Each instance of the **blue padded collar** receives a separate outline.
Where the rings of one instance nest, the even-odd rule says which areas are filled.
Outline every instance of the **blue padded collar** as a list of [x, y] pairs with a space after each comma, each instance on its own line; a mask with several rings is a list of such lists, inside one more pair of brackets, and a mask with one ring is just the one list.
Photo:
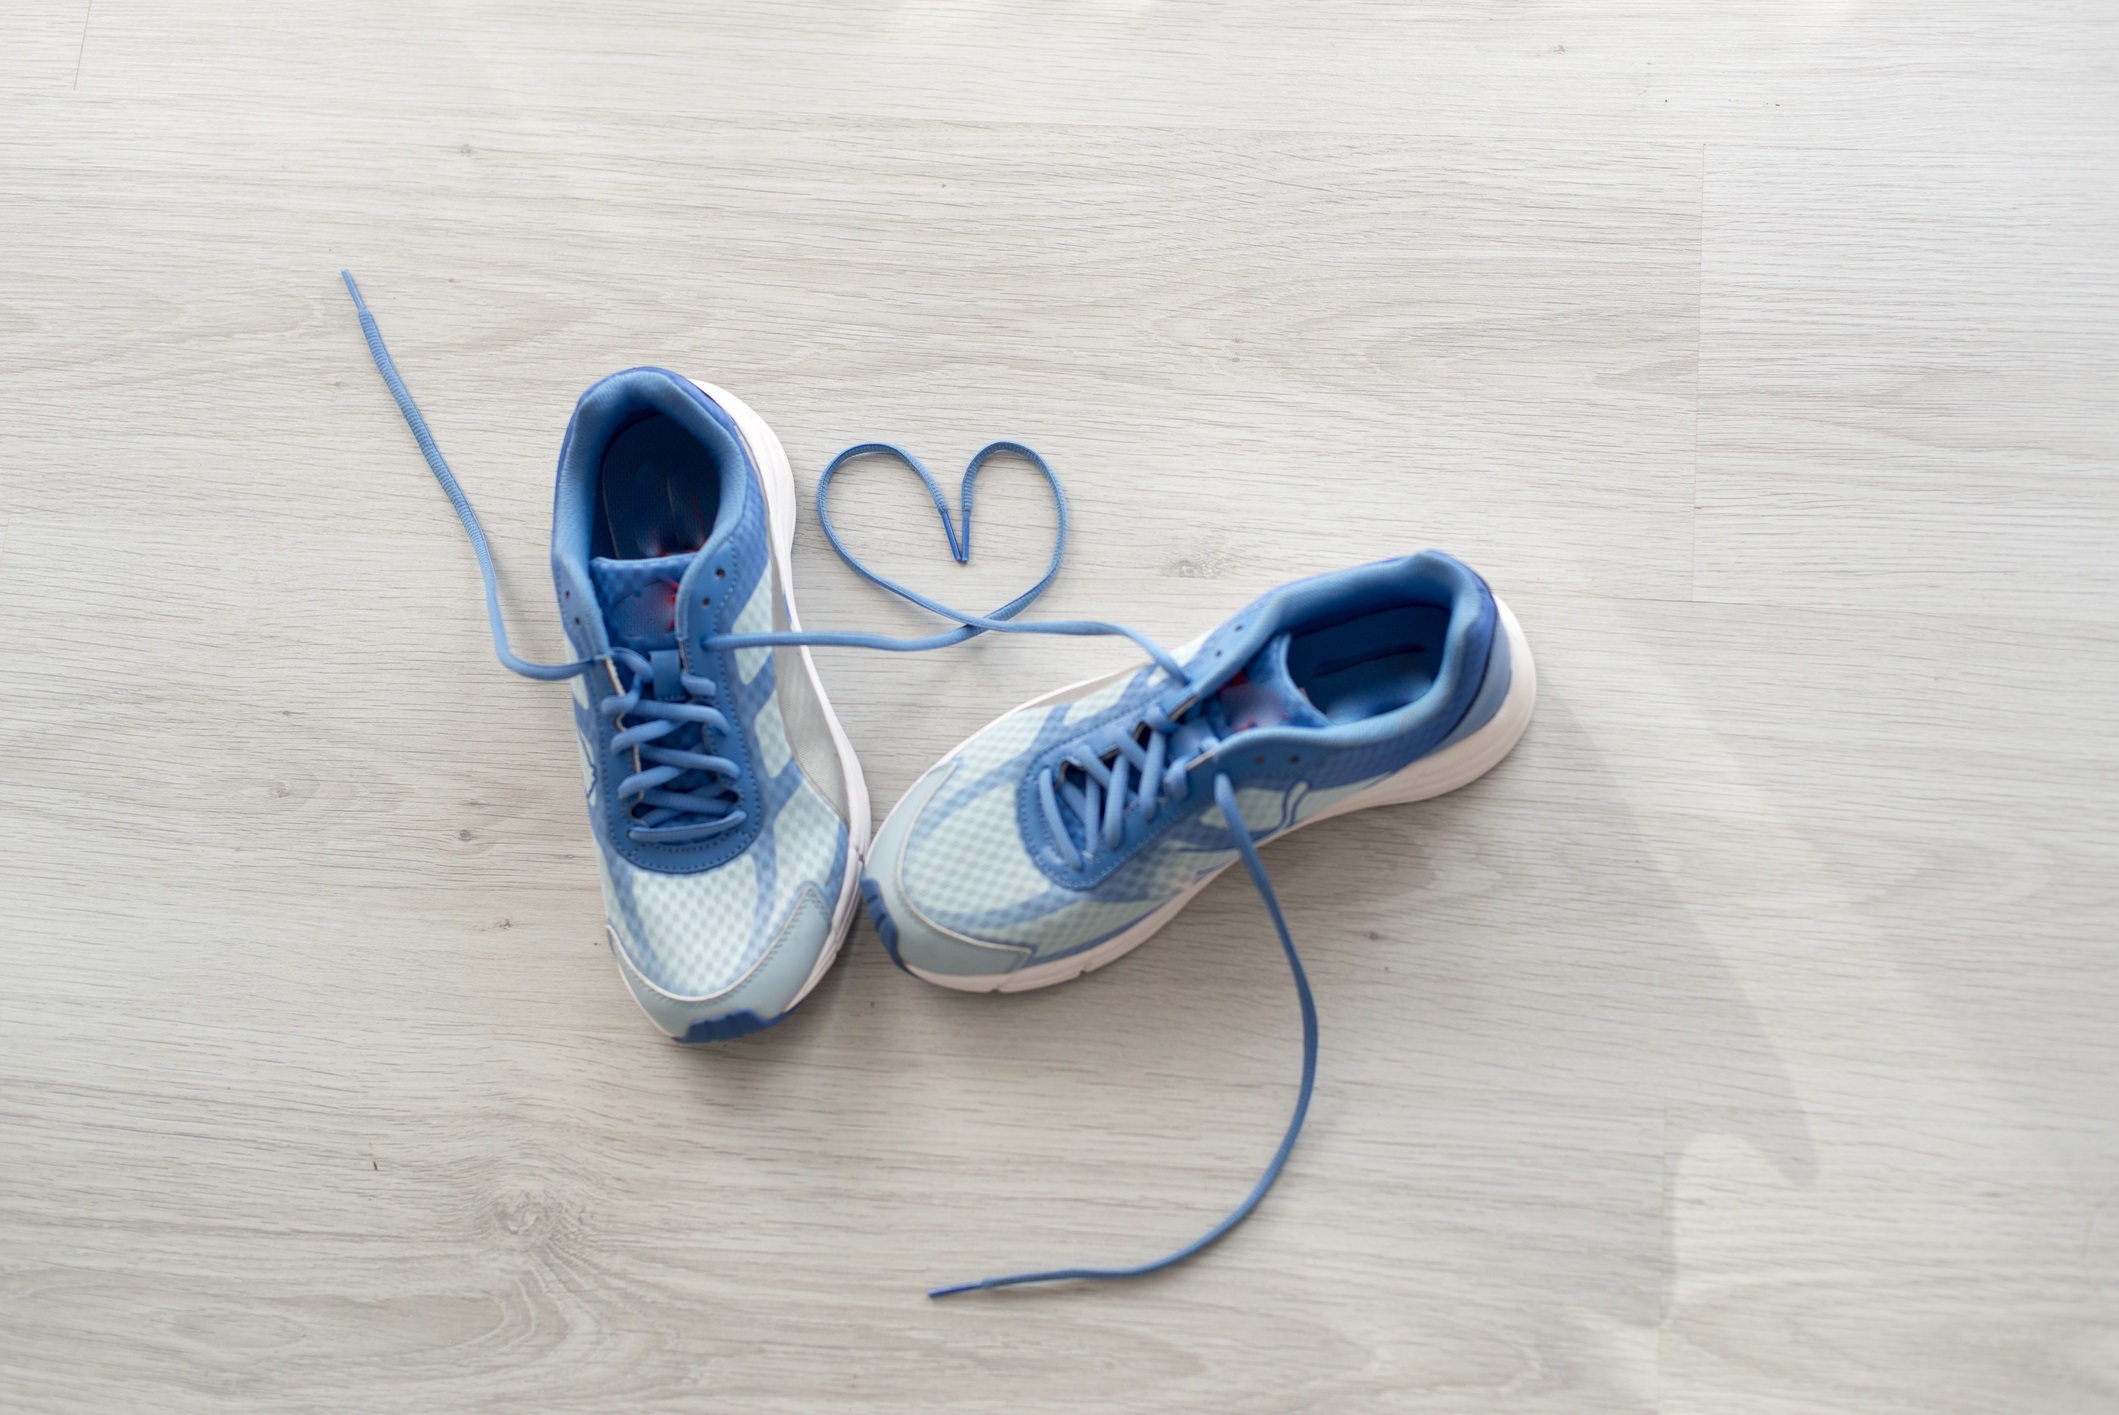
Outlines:
[[689, 380], [664, 368], [639, 367], [612, 374], [593, 385], [579, 398], [562, 446], [555, 488], [551, 557], [565, 628], [577, 651], [589, 659], [609, 653], [610, 644], [589, 570], [597, 488], [603, 454], [613, 438], [631, 424], [656, 413], [670, 417], [710, 450], [721, 470], [721, 501], [710, 538], [696, 558], [702, 560], [720, 550], [741, 521], [746, 499], [758, 498], [757, 472], [732, 418]]

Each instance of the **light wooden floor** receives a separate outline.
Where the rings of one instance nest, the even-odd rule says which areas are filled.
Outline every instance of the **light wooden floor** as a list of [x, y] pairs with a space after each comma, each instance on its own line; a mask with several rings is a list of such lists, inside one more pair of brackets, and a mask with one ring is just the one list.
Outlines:
[[[1467, 1412], [2062, 1414], [2119, 1410], [2119, 10], [2104, 0], [1615, 4], [897, 3], [186, 4], [0, 4], [0, 1407], [10, 1411]], [[1042, 614], [1117, 617], [1180, 640], [1284, 578], [1436, 543], [1479, 565], [1519, 612], [1540, 658], [1540, 717], [1512, 760], [1458, 797], [1323, 827], [1268, 854], [1318, 985], [1325, 1053], [1312, 1124], [1280, 1190], [1237, 1237], [1189, 1268], [1138, 1286], [926, 1301], [925, 1284], [1029, 1265], [1139, 1259], [1193, 1235], [1249, 1185], [1292, 1101], [1298, 1018], [1264, 914], [1232, 875], [1136, 958], [1046, 995], [948, 996], [890, 970], [871, 932], [787, 1025], [704, 1053], [657, 1041], [607, 958], [563, 692], [511, 679], [489, 656], [471, 555], [368, 361], [336, 271], [352, 266], [496, 540], [520, 646], [557, 654], [544, 567], [550, 468], [573, 396], [614, 367], [659, 361], [733, 387], [777, 426], [805, 483], [847, 441], [899, 437], [949, 471], [992, 435], [1045, 449], [1074, 493], [1074, 551]], [[915, 659], [831, 652], [822, 665], [884, 809], [932, 757], [1002, 709], [1110, 659], [1110, 645], [1010, 641]], [[908, 480], [874, 472], [846, 486], [844, 520], [884, 564], [962, 602], [1002, 601], [1041, 557], [1050, 519], [1025, 473], [989, 478], [973, 567], [956, 569]], [[915, 626], [836, 563], [809, 521], [796, 551], [808, 617], [829, 627]]]

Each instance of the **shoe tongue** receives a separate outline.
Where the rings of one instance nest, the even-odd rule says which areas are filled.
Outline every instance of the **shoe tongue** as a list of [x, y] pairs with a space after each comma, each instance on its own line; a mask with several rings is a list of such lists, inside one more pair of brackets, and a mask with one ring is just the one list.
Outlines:
[[645, 653], [676, 646], [676, 601], [680, 582], [695, 555], [688, 553], [642, 560], [591, 559], [589, 570], [611, 643]]
[[1257, 728], [1289, 725], [1309, 727], [1325, 727], [1329, 723], [1294, 682], [1288, 670], [1288, 655], [1292, 634], [1283, 633], [1276, 636], [1215, 693], [1212, 703], [1225, 735]]

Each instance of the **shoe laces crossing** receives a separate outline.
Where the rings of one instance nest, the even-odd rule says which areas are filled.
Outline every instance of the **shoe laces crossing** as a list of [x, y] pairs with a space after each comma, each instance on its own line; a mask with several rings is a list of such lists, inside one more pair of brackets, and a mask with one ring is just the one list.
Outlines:
[[[740, 826], [747, 816], [736, 803], [741, 771], [732, 759], [702, 751], [708, 731], [731, 732], [729, 719], [712, 704], [718, 690], [713, 679], [684, 670], [674, 649], [643, 655], [629, 649], [614, 648], [611, 678], [616, 691], [599, 699], [598, 710], [622, 729], [614, 733], [608, 747], [614, 757], [632, 756], [637, 769], [617, 786], [617, 799], [634, 803], [630, 838], [639, 843], [684, 844], [712, 838]], [[673, 680], [683, 698], [664, 701], [659, 690]], [[632, 676], [626, 686], [616, 670], [621, 663]], [[657, 697], [644, 696], [649, 687], [658, 689]]]
[[[940, 634], [912, 639], [844, 631], [783, 631], [710, 637], [711, 650], [792, 646], [853, 647], [913, 653], [954, 645], [986, 632], [1123, 637], [1137, 644], [1185, 695], [1174, 712], [1151, 706], [1115, 747], [1097, 754], [1080, 747], [1039, 775], [1039, 801], [1060, 852], [1076, 869], [1122, 843], [1128, 818], [1150, 822], [1184, 794], [1187, 772], [1212, 762], [1220, 743], [1205, 731], [1191, 678], [1172, 654], [1150, 637], [1126, 626], [1100, 621], [1016, 621], [1014, 617], [1042, 595], [1061, 567], [1067, 536], [1067, 501], [1059, 478], [1039, 454], [1017, 441], [997, 441], [980, 450], [968, 464], [961, 488], [961, 535], [934, 475], [910, 451], [882, 441], [858, 444], [839, 453], [820, 475], [816, 496], [819, 520], [834, 551], [859, 575], [956, 625]], [[614, 690], [598, 701], [598, 710], [623, 727], [612, 739], [611, 752], [634, 757], [635, 770], [618, 784], [620, 800], [637, 798], [632, 838], [672, 843], [710, 838], [742, 824], [736, 763], [701, 749], [710, 730], [728, 734], [732, 727], [717, 706], [715, 681], [685, 669], [673, 650], [646, 656], [622, 647], [597, 658], [547, 666], [520, 659], [509, 648], [491, 555], [483, 528], [399, 375], [352, 275], [342, 270], [374, 363], [468, 535], [481, 572], [494, 651], [504, 666], [528, 678], [559, 682], [604, 666]], [[871, 569], [843, 544], [830, 518], [827, 492], [839, 469], [856, 458], [878, 453], [899, 460], [919, 475], [932, 497], [956, 562], [968, 562], [974, 483], [987, 460], [1005, 452], [1021, 457], [1043, 475], [1053, 495], [1058, 522], [1051, 561], [1038, 583], [985, 616], [944, 605]], [[1292, 976], [1302, 1020], [1302, 1071], [1293, 1113], [1274, 1154], [1245, 1198], [1211, 1229], [1178, 1249], [1138, 1265], [1030, 1271], [934, 1287], [930, 1298], [1047, 1281], [1133, 1279], [1180, 1264], [1216, 1243], [1249, 1216], [1280, 1176], [1303, 1126], [1314, 1090], [1319, 1028], [1310, 983], [1226, 771], [1215, 771], [1211, 790], [1217, 809], [1274, 926]], [[1186, 738], [1182, 761], [1172, 745]]]
[[[1058, 853], [1071, 869], [1080, 870], [1094, 863], [1104, 852], [1122, 846], [1129, 818], [1151, 824], [1169, 805], [1186, 797], [1188, 772], [1193, 763], [1211, 758], [1220, 741], [1205, 732], [1196, 701], [1175, 719], [1152, 704], [1114, 746], [1100, 753], [1078, 744], [1058, 764], [1040, 769], [1037, 786], [1040, 807]], [[1196, 731], [1188, 755], [1178, 756], [1171, 743], [1188, 726]]]

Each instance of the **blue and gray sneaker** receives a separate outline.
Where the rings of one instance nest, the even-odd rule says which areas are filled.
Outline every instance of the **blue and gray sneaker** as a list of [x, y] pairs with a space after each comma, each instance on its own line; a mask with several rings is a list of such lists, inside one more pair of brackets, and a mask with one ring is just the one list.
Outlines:
[[1056, 691], [1006, 714], [943, 757], [906, 794], [879, 829], [862, 882], [869, 910], [893, 958], [909, 973], [954, 990], [1018, 992], [1059, 983], [1108, 964], [1146, 941], [1239, 856], [1216, 798], [1216, 780], [1227, 779], [1250, 838], [1259, 843], [1353, 809], [1421, 801], [1468, 784], [1499, 763], [1526, 729], [1536, 693], [1533, 663], [1518, 626], [1476, 573], [1446, 553], [1427, 552], [1294, 582], [1268, 593], [1201, 640], [1176, 651], [1178, 676], [1150, 662]]
[[464, 524], [481, 566], [496, 649], [506, 666], [537, 679], [571, 679], [587, 805], [600, 856], [608, 941], [631, 993], [659, 1029], [682, 1042], [716, 1041], [755, 1031], [781, 1018], [819, 983], [854, 922], [860, 863], [869, 828], [869, 803], [856, 757], [825, 696], [806, 646], [756, 642], [755, 636], [799, 631], [789, 572], [797, 494], [780, 442], [755, 412], [727, 392], [657, 368], [635, 368], [601, 380], [580, 397], [559, 458], [551, 558], [564, 627], [579, 660], [565, 665], [528, 665], [508, 649], [484, 533], [403, 385], [350, 275], [346, 278], [377, 366]]

